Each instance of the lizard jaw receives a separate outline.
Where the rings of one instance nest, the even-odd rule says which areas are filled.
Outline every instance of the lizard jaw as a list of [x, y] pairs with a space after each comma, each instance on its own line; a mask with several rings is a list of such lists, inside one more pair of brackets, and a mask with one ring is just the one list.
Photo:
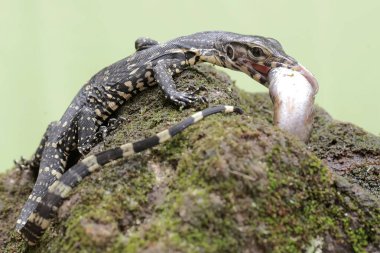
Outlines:
[[265, 76], [266, 77], [268, 77], [268, 74], [271, 69], [272, 68], [270, 68], [266, 66], [261, 65], [254, 63], [252, 63], [252, 67], [261, 74]]

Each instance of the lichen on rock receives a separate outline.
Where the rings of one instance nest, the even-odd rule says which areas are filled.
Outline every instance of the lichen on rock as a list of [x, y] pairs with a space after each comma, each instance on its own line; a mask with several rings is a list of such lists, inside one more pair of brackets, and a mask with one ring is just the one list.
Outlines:
[[[59, 214], [37, 247], [28, 247], [13, 230], [16, 217], [33, 184], [27, 172], [12, 170], [0, 176], [0, 206], [1, 210], [0, 247], [3, 252], [227, 252], [333, 252], [376, 252], [380, 246], [380, 215], [378, 195], [379, 191], [380, 139], [350, 124], [335, 122], [319, 107], [316, 112], [316, 120], [310, 144], [306, 145], [274, 126], [272, 122], [272, 105], [267, 94], [250, 94], [237, 89], [227, 75], [209, 66], [200, 65], [184, 72], [175, 78], [180, 89], [188, 88], [207, 97], [211, 105], [221, 104], [238, 105], [244, 109], [244, 115], [214, 115], [194, 125], [168, 142], [124, 161], [118, 161], [108, 165], [82, 182], [60, 209]], [[162, 92], [156, 87], [132, 99], [119, 113], [128, 121], [93, 149], [92, 153], [150, 136], [170, 126], [196, 111], [209, 106], [200, 104], [188, 109], [179, 110], [164, 99]], [[366, 174], [370, 173], [371, 179], [367, 181]]]

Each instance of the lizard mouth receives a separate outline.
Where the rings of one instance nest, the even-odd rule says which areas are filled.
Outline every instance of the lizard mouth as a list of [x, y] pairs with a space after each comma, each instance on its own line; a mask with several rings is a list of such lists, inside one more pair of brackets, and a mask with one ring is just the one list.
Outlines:
[[258, 72], [263, 75], [263, 76], [268, 77], [268, 74], [271, 68], [270, 68], [266, 66], [261, 65], [254, 63], [252, 63], [252, 67]]

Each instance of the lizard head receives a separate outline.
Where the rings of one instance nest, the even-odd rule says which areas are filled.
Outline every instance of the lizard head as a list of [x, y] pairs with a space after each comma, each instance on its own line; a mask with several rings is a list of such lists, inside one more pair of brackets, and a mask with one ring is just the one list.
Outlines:
[[245, 35], [231, 34], [218, 43], [216, 46], [218, 50], [219, 54], [218, 60], [222, 66], [235, 70], [241, 71], [247, 74], [252, 78], [265, 86], [268, 86], [268, 73], [272, 68], [283, 67], [298, 71], [306, 78], [316, 91], [318, 90], [318, 83], [314, 76], [304, 67], [293, 58], [285, 53], [280, 43], [276, 39], [257, 36], [249, 36]]

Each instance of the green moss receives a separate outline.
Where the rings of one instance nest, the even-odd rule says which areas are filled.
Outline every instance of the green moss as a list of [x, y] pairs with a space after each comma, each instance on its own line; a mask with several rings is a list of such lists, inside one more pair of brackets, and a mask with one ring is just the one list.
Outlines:
[[364, 229], [360, 228], [355, 230], [352, 229], [351, 221], [347, 218], [343, 218], [342, 221], [345, 231], [350, 241], [355, 252], [366, 252], [365, 247], [366, 245], [367, 247], [367, 236]]
[[[267, 178], [255, 183], [250, 182], [254, 176], [245, 174], [241, 171], [232, 174], [230, 168], [245, 169], [239, 165], [225, 160], [226, 149], [235, 148], [237, 143], [244, 145], [235, 138], [260, 136], [254, 129], [261, 128], [256, 122], [255, 127], [235, 127], [240, 119], [228, 120], [220, 117], [202, 123], [198, 126], [209, 134], [205, 136], [200, 136], [191, 130], [186, 132], [192, 152], [182, 152], [175, 175], [170, 183], [171, 190], [162, 206], [156, 207], [156, 214], [146, 229], [140, 230], [130, 236], [126, 247], [132, 252], [136, 249], [151, 248], [152, 243], [164, 251], [168, 249], [186, 252], [235, 252], [247, 245], [249, 239], [255, 238], [257, 244], [272, 252], [292, 252], [301, 251], [307, 243], [318, 236], [328, 233], [334, 234], [340, 227], [339, 218], [345, 216], [346, 209], [330, 209], [331, 202], [335, 201], [339, 193], [332, 188], [332, 180], [328, 170], [315, 156], [304, 154], [299, 157], [299, 152], [294, 152], [301, 146], [297, 143], [276, 143], [266, 157], [267, 166], [262, 166]], [[170, 144], [157, 149], [155, 154], [169, 158], [173, 155]], [[353, 243], [353, 247], [358, 253], [366, 244], [364, 238], [358, 238], [358, 243]], [[184, 149], [186, 149], [182, 136], [176, 141]], [[247, 156], [254, 157], [258, 155], [247, 150]], [[351, 237], [345, 230], [341, 237]], [[191, 142], [192, 138], [197, 138], [197, 142]], [[262, 186], [266, 185], [265, 180], [269, 181], [266, 188]], [[240, 195], [248, 195], [240, 199]], [[234, 126], [229, 122], [235, 122]]]
[[380, 197], [380, 173], [378, 173], [380, 169], [380, 138], [372, 134], [366, 132], [362, 129], [352, 124], [335, 121], [324, 111], [318, 107], [315, 119], [314, 128], [311, 137], [310, 145], [310, 150], [327, 163], [329, 167], [350, 179], [350, 182], [357, 183], [378, 197]]

